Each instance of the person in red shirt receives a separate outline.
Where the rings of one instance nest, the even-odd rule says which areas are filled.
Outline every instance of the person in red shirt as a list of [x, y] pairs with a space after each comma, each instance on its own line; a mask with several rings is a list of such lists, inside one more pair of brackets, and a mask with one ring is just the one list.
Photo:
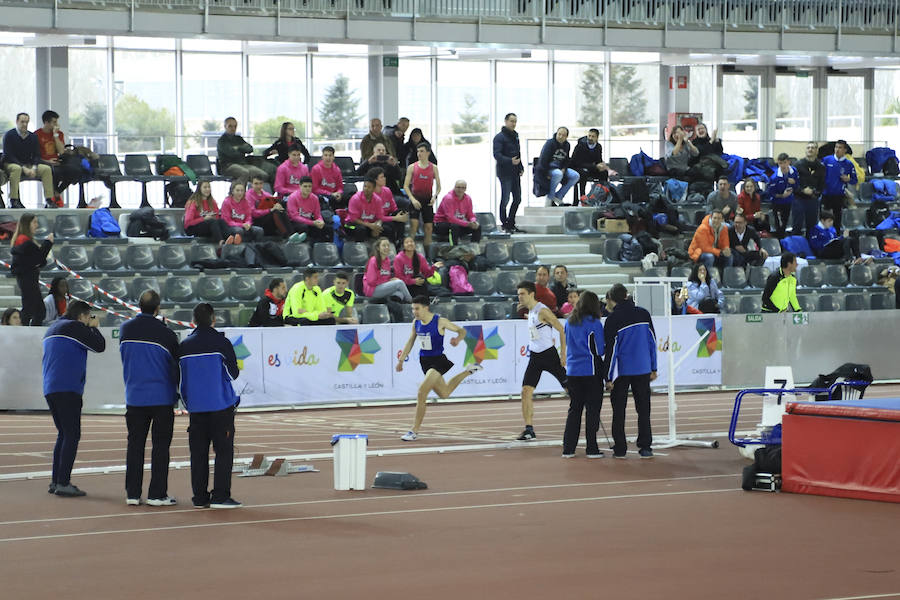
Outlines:
[[[550, 274], [549, 269], [542, 265], [538, 267], [535, 277], [535, 299], [546, 306], [555, 316], [560, 316], [557, 305], [556, 295], [549, 289]], [[528, 312], [527, 308], [520, 306], [518, 310], [518, 314], [520, 318], [525, 318]]]
[[424, 225], [424, 245], [427, 252], [431, 245], [434, 217], [434, 206], [441, 189], [440, 176], [437, 166], [429, 161], [430, 151], [429, 145], [423, 142], [417, 145], [418, 161], [410, 165], [407, 169], [404, 185], [404, 189], [411, 203], [410, 214], [410, 231], [414, 236], [417, 232], [420, 217]]
[[80, 159], [74, 155], [72, 160], [66, 160], [63, 155], [65, 151], [65, 140], [63, 132], [59, 128], [58, 120], [60, 116], [55, 111], [47, 110], [42, 115], [42, 127], [35, 132], [39, 143], [39, 149], [42, 160], [51, 166], [53, 175], [54, 189], [57, 195], [54, 199], [58, 206], [63, 205], [59, 195], [70, 185], [78, 183], [82, 175]]

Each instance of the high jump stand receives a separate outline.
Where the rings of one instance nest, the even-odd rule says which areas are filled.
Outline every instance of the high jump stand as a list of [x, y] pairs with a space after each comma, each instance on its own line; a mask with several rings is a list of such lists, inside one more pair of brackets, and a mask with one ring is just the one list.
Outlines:
[[[669, 373], [667, 385], [668, 437], [658, 441], [654, 441], [654, 447], [662, 449], [680, 446], [690, 447], [719, 448], [718, 440], [709, 441], [688, 439], [678, 439], [677, 434], [676, 419], [677, 405], [675, 391], [675, 376], [676, 370], [682, 363], [708, 336], [709, 332], [702, 334], [694, 344], [690, 346], [680, 359], [676, 363], [671, 346], [673, 339], [673, 323], [671, 289], [673, 284], [685, 285], [688, 279], [684, 277], [666, 277], [634, 277], [635, 289], [635, 296], [640, 295], [643, 301], [645, 295], [641, 293], [642, 286], [648, 294], [646, 299], [651, 300], [651, 306], [658, 308], [658, 302], [662, 302], [663, 314], [668, 326], [668, 338], [670, 346], [667, 355]], [[649, 309], [652, 315], [655, 311]]]

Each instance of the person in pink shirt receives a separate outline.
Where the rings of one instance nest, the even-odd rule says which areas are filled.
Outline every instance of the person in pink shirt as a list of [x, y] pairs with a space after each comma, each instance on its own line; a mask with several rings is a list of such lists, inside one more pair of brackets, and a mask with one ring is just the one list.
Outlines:
[[288, 160], [279, 165], [276, 171], [274, 187], [275, 192], [284, 197], [288, 196], [299, 189], [301, 178], [309, 176], [309, 171], [306, 165], [301, 162], [302, 156], [301, 149], [297, 146], [292, 146], [289, 151], [288, 156]]
[[188, 199], [185, 204], [185, 211], [183, 221], [185, 233], [195, 237], [207, 237], [221, 244], [227, 239], [228, 243], [240, 243], [240, 236], [230, 235], [229, 226], [220, 217], [218, 205], [211, 195], [211, 186], [209, 181], [201, 181], [198, 185], [197, 189]]
[[411, 230], [414, 235], [417, 231], [420, 217], [423, 223], [424, 237], [424, 244], [426, 251], [430, 248], [434, 221], [434, 206], [441, 189], [440, 175], [437, 166], [429, 161], [431, 150], [428, 144], [422, 142], [417, 145], [417, 161], [409, 165], [405, 176], [404, 189], [411, 203], [410, 216]]
[[313, 183], [311, 178], [307, 176], [301, 179], [299, 189], [288, 197], [287, 204], [287, 212], [293, 228], [302, 238], [297, 240], [309, 239], [310, 243], [329, 242], [333, 239], [333, 229], [325, 223], [322, 217], [319, 199], [312, 191]]
[[403, 239], [402, 251], [396, 254], [393, 264], [395, 276], [405, 283], [412, 297], [423, 295], [428, 297], [426, 278], [431, 277], [437, 269], [443, 267], [443, 263], [439, 261], [433, 265], [429, 265], [425, 257], [416, 251], [415, 239], [409, 235]]
[[220, 213], [222, 218], [229, 227], [229, 234], [240, 234], [243, 240], [254, 242], [262, 240], [264, 233], [261, 227], [253, 225], [254, 218], [268, 214], [268, 211], [256, 209], [246, 194], [245, 184], [241, 180], [236, 180], [231, 185], [229, 195], [223, 202]]
[[573, 310], [577, 302], [580, 295], [580, 291], [576, 289], [569, 289], [567, 295], [567, 301], [561, 306], [560, 312], [563, 316], [567, 317]]
[[252, 179], [251, 187], [246, 192], [246, 196], [255, 208], [254, 214], [260, 213], [260, 216], [254, 217], [253, 225], [261, 227], [266, 235], [270, 236], [287, 237], [294, 231], [289, 225], [283, 204], [278, 202], [274, 195], [267, 192], [264, 188], [264, 179], [256, 174]]
[[375, 167], [368, 172], [367, 178], [374, 180], [375, 184], [374, 195], [382, 197], [382, 202], [383, 214], [387, 217], [394, 217], [400, 214], [407, 214], [408, 211], [399, 209], [393, 192], [387, 185], [386, 174], [383, 169], [379, 167]]
[[322, 149], [322, 158], [311, 170], [311, 176], [313, 180], [313, 191], [319, 198], [328, 202], [332, 209], [346, 207], [351, 197], [357, 190], [351, 183], [345, 191], [341, 170], [334, 162], [335, 149], [331, 146], [327, 146]]
[[479, 242], [481, 238], [481, 232], [479, 224], [473, 211], [471, 198], [466, 194], [467, 184], [465, 180], [457, 180], [453, 190], [445, 195], [441, 201], [434, 218], [435, 226], [435, 232], [439, 235], [449, 235], [453, 245], [457, 244], [466, 236], [470, 236], [472, 242]]
[[367, 264], [363, 279], [363, 287], [364, 295], [373, 299], [394, 298], [406, 303], [411, 302], [412, 297], [405, 283], [397, 277], [392, 276], [390, 255], [391, 243], [387, 238], [381, 237], [374, 243], [372, 255]]
[[368, 176], [363, 183], [363, 190], [354, 195], [350, 200], [344, 225], [349, 237], [352, 241], [367, 241], [372, 238], [378, 238], [384, 235], [389, 236], [395, 244], [399, 241], [406, 223], [409, 219], [408, 215], [402, 214], [394, 216], [385, 215], [383, 209], [384, 198], [375, 194], [377, 185], [374, 179]]

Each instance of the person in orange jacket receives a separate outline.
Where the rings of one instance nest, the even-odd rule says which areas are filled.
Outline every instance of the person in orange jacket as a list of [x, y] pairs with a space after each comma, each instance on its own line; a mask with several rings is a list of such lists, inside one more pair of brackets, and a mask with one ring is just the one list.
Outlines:
[[710, 215], [704, 218], [701, 224], [696, 230], [688, 251], [690, 258], [695, 262], [702, 262], [709, 271], [714, 265], [722, 269], [732, 265], [733, 255], [730, 247], [728, 229], [724, 224], [724, 216], [720, 210], [714, 210]]

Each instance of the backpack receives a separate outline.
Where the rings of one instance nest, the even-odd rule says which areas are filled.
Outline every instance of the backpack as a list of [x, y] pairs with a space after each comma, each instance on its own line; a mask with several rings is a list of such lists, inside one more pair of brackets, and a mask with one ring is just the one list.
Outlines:
[[890, 209], [887, 203], [881, 200], [877, 200], [872, 202], [872, 203], [866, 211], [866, 224], [868, 229], [875, 229], [883, 221], [890, 216]]
[[687, 195], [688, 185], [686, 182], [676, 179], [670, 178], [665, 183], [665, 190], [667, 198], [672, 202], [677, 203], [683, 201]]
[[169, 238], [169, 232], [165, 223], [156, 216], [153, 208], [148, 206], [137, 209], [129, 215], [129, 220], [126, 230], [126, 237], [152, 237], [158, 240], [164, 241]]
[[791, 252], [797, 256], [803, 258], [811, 259], [815, 258], [805, 237], [801, 236], [787, 236], [781, 240], [781, 247], [787, 252]]
[[644, 255], [644, 251], [642, 246], [639, 241], [629, 234], [621, 234], [618, 238], [622, 241], [622, 245], [619, 254], [618, 260], [625, 262], [633, 262], [640, 261]]
[[713, 184], [709, 181], [692, 181], [688, 187], [688, 194], [689, 200], [692, 195], [697, 194], [702, 195], [701, 203], [705, 203], [705, 199], [713, 190]]
[[88, 233], [88, 237], [102, 238], [119, 237], [121, 233], [121, 229], [117, 221], [108, 208], [101, 208], [95, 210], [91, 216]]
[[600, 182], [593, 183], [593, 185], [589, 193], [581, 197], [581, 204], [584, 206], [598, 207], [610, 201], [611, 197], [611, 191], [608, 186]]
[[187, 182], [171, 182], [165, 185], [165, 191], [169, 199], [169, 205], [173, 208], [184, 208], [187, 200], [191, 195], [193, 193], [190, 186]]
[[464, 267], [460, 265], [454, 265], [449, 268], [450, 289], [455, 294], [461, 294], [472, 295], [474, 290], [470, 283], [469, 284], [467, 273]]
[[882, 167], [882, 171], [885, 177], [895, 177], [900, 175], [900, 163], [898, 163], [898, 159], [895, 157], [889, 157], [884, 163]]
[[[874, 380], [869, 365], [864, 364], [844, 363], [829, 374], [820, 374], [810, 385], [811, 388], [828, 388], [838, 380], [845, 381], [862, 381], [868, 384]], [[832, 398], [834, 400], [842, 400], [842, 388], [838, 387], [834, 392]], [[825, 401], [829, 400], [828, 394], [818, 394], [814, 397], [816, 401]], [[860, 391], [860, 398], [862, 398], [865, 388], [862, 386], [851, 386]]]
[[657, 243], [650, 234], [648, 231], [643, 231], [634, 235], [634, 239], [641, 245], [643, 256], [646, 256], [651, 253], [659, 253], [660, 249]]

